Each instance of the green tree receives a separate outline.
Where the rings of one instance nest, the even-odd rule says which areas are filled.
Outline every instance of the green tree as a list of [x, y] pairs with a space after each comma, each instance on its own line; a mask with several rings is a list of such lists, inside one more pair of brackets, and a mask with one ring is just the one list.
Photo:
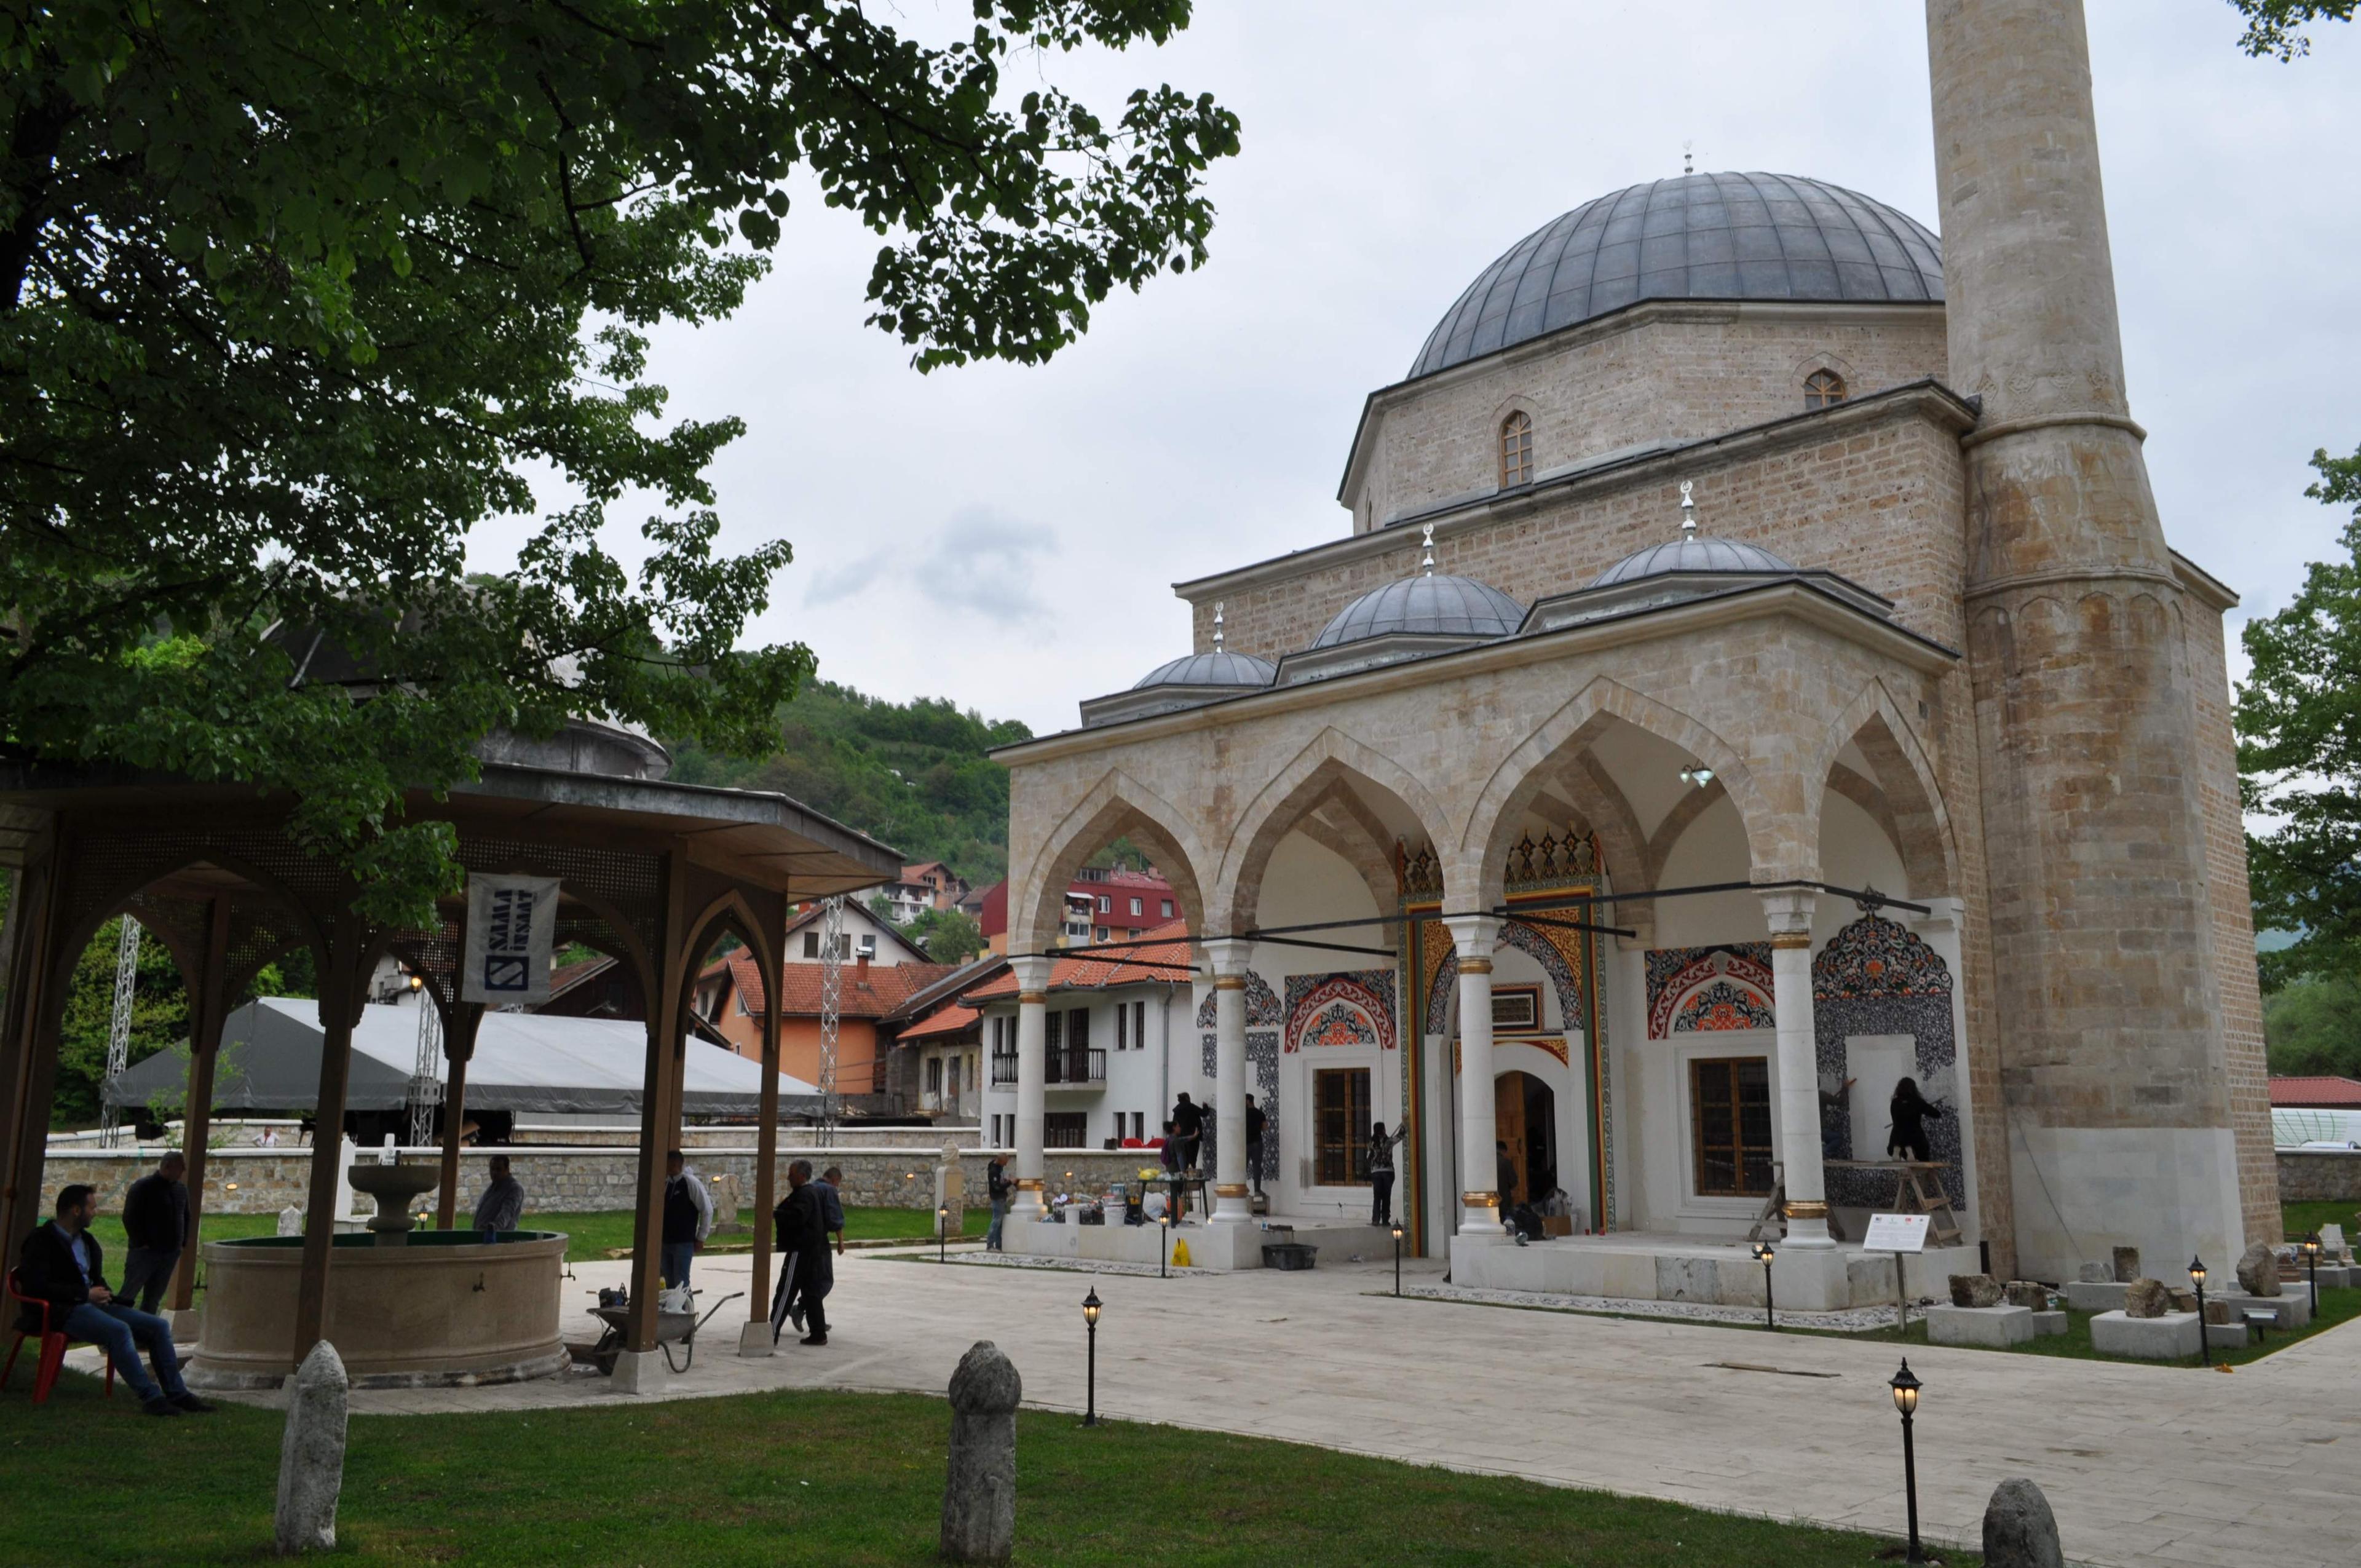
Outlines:
[[[2257, 927], [2299, 934], [2290, 945], [2259, 955], [2264, 989], [2274, 990], [2301, 977], [2352, 974], [2361, 961], [2361, 505], [2342, 533], [2345, 559], [2311, 565], [2302, 588], [2284, 609], [2247, 622], [2242, 639], [2251, 663], [2250, 677], [2236, 687], [2235, 715], [2244, 808], [2279, 817], [2277, 827], [2247, 837]], [[2312, 459], [2322, 477], [2306, 493], [2331, 504], [2361, 504], [2361, 459], [2331, 459], [2323, 452]]]
[[[60, 1023], [56, 1089], [51, 1106], [51, 1126], [89, 1126], [98, 1122], [112, 1022], [121, 931], [120, 917], [102, 924], [75, 963]], [[151, 936], [142, 940], [137, 959], [127, 1062], [134, 1065], [159, 1051], [187, 1042], [190, 1027], [187, 987], [167, 948]]]
[[2318, 20], [2350, 21], [2361, 0], [2231, 0], [2249, 24], [2239, 44], [2249, 55], [2290, 61], [2310, 52], [2310, 38], [2300, 30], [2307, 23]]
[[2273, 1074], [2361, 1077], [2361, 981], [2345, 975], [2323, 979], [2304, 979], [2292, 981], [2266, 998], [2264, 1018], [2268, 1066]]
[[924, 910], [904, 932], [925, 949], [929, 959], [938, 963], [960, 964], [967, 962], [984, 950], [986, 943], [977, 921], [961, 911], [932, 909]]
[[[1237, 147], [1235, 119], [1207, 98], [1142, 88], [1106, 118], [1045, 79], [1066, 52], [1165, 40], [1189, 20], [1189, 0], [980, 0], [944, 42], [909, 36], [855, 0], [0, 0], [0, 743], [22, 755], [152, 768], [291, 791], [298, 840], [354, 868], [373, 916], [416, 923], [454, 876], [447, 828], [401, 819], [404, 790], [441, 791], [476, 773], [469, 747], [494, 727], [546, 734], [569, 716], [610, 715], [726, 754], [763, 755], [780, 741], [774, 717], [814, 667], [803, 645], [738, 646], [791, 552], [784, 540], [724, 557], [706, 467], [741, 422], [664, 422], [664, 392], [645, 377], [648, 328], [730, 314], [778, 242], [797, 176], [880, 235], [867, 319], [910, 345], [920, 370], [986, 357], [1038, 363], [1074, 339], [1110, 292], [1202, 264], [1213, 217], [1203, 171]], [[509, 572], [466, 579], [463, 550], [474, 524], [536, 510], [535, 466], [582, 499], [545, 518]], [[629, 572], [602, 542], [608, 507], [634, 490], [654, 497], [645, 565]]]

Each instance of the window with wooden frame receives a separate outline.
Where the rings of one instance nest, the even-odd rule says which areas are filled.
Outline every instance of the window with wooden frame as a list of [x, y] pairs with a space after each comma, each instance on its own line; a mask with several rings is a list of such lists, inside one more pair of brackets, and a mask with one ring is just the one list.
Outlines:
[[1354, 1185], [1366, 1178], [1363, 1167], [1370, 1124], [1370, 1071], [1366, 1069], [1317, 1069], [1313, 1074], [1317, 1184], [1326, 1186]]
[[1499, 483], [1502, 489], [1530, 483], [1532, 477], [1532, 426], [1529, 415], [1518, 410], [1502, 422], [1499, 432]]
[[1696, 1190], [1700, 1197], [1766, 1197], [1772, 1190], [1772, 1124], [1766, 1060], [1758, 1058], [1694, 1058], [1689, 1062]]
[[1087, 1113], [1049, 1113], [1044, 1115], [1043, 1143], [1046, 1148], [1077, 1149], [1085, 1147], [1087, 1143]]
[[1848, 395], [1844, 378], [1835, 371], [1825, 367], [1809, 374], [1805, 382], [1806, 410], [1817, 410], [1844, 400]]

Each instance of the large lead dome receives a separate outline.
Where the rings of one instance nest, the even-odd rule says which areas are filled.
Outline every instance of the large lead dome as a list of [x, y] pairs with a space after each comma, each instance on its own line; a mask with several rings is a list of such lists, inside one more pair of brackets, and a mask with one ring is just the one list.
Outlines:
[[1811, 179], [1759, 172], [1694, 174], [1635, 185], [1579, 206], [1521, 240], [1480, 274], [1433, 331], [1409, 376], [1422, 377], [1647, 299], [1940, 302], [1944, 296], [1939, 241], [1930, 230], [1895, 209], [1850, 191]]

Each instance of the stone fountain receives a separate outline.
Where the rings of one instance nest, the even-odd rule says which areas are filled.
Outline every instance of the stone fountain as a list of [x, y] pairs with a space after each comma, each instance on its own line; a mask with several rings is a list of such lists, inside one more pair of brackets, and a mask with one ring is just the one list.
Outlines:
[[415, 1223], [409, 1208], [412, 1200], [440, 1185], [440, 1170], [434, 1165], [390, 1163], [369, 1160], [351, 1164], [346, 1176], [354, 1190], [368, 1194], [376, 1201], [377, 1212], [368, 1223], [368, 1229], [376, 1234], [379, 1245], [404, 1245]]

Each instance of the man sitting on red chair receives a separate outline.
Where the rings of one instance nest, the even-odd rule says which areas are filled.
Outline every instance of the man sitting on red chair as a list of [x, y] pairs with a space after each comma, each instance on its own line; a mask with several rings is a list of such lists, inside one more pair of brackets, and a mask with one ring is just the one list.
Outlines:
[[[50, 1303], [49, 1327], [103, 1348], [119, 1375], [140, 1398], [145, 1413], [159, 1416], [207, 1412], [213, 1408], [185, 1388], [168, 1322], [116, 1299], [104, 1282], [102, 1246], [87, 1231], [94, 1211], [93, 1188], [76, 1183], [60, 1189], [55, 1203], [55, 1219], [32, 1232], [21, 1247], [18, 1275], [22, 1293]], [[17, 1325], [27, 1334], [41, 1332], [38, 1310], [27, 1307]], [[144, 1345], [153, 1365], [156, 1377], [150, 1379], [138, 1356]]]

